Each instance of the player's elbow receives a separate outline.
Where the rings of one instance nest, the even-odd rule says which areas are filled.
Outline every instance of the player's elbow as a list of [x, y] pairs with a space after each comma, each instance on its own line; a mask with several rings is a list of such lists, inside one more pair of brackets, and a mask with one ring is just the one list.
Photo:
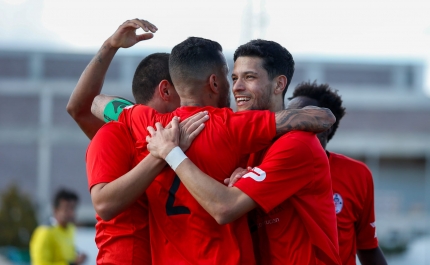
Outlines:
[[223, 225], [227, 224], [232, 222], [238, 218], [239, 217], [235, 215], [235, 211], [230, 207], [226, 206], [219, 207], [216, 212], [214, 217], [218, 224]]
[[105, 221], [109, 221], [115, 217], [118, 213], [118, 206], [117, 201], [109, 199], [112, 195], [108, 192], [104, 192], [104, 188], [108, 183], [99, 183], [90, 188], [91, 198], [93, 206], [97, 214], [101, 219]]
[[105, 221], [109, 221], [115, 217], [119, 213], [114, 210], [118, 207], [114, 204], [110, 203], [107, 201], [100, 198], [92, 198], [93, 205], [95, 210], [97, 214], [101, 219]]
[[330, 128], [336, 121], [336, 119], [334, 115], [330, 109], [326, 108], [322, 108], [323, 112], [324, 110], [325, 118], [325, 125], [326, 129]]
[[76, 120], [79, 116], [79, 112], [80, 113], [78, 105], [70, 101], [69, 101], [66, 107], [66, 110], [72, 118]]
[[75, 101], [69, 100], [69, 101], [66, 107], [66, 110], [73, 119], [79, 124], [83, 122], [88, 119], [89, 114], [91, 114], [89, 106]]
[[97, 203], [99, 204], [92, 203], [94, 204], [94, 208], [98, 216], [104, 221], [109, 221], [115, 217], [115, 215], [112, 211], [111, 207], [107, 207], [109, 206], [103, 203]]

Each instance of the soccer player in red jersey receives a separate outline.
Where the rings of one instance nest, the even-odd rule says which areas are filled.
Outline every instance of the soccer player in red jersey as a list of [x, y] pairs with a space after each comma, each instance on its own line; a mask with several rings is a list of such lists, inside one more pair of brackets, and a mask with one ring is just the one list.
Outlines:
[[[181, 99], [181, 107], [170, 114], [161, 115], [146, 107], [138, 105], [124, 110], [118, 119], [129, 127], [134, 138], [138, 139], [138, 146], [144, 152], [144, 142], [147, 135], [147, 126], [159, 122], [165, 126], [176, 115], [182, 119], [202, 110], [208, 111], [210, 118], [205, 124], [205, 128], [187, 152], [194, 162], [205, 172], [215, 177], [212, 181], [220, 185], [240, 163], [240, 155], [258, 151], [271, 142], [273, 138], [294, 128], [301, 129], [316, 125], [318, 120], [323, 121], [316, 130], [325, 130], [331, 121], [329, 116], [325, 116], [323, 110], [307, 109], [304, 113], [313, 113], [317, 116], [302, 116], [297, 112], [287, 112], [283, 110], [275, 113], [267, 111], [233, 113], [230, 109], [213, 108], [229, 106], [229, 86], [226, 76], [228, 71], [221, 47], [218, 43], [200, 38], [191, 37], [173, 48], [170, 58], [169, 67], [172, 80]], [[235, 221], [225, 225], [219, 225], [197, 202], [184, 187], [175, 172], [167, 168], [158, 176], [147, 190], [150, 212], [150, 226], [153, 264], [254, 264], [251, 239], [245, 215], [238, 216]], [[284, 88], [287, 82], [285, 76], [279, 83]], [[174, 162], [171, 166], [176, 167]]]
[[[252, 164], [257, 165], [240, 179], [233, 188], [228, 188], [217, 181], [221, 176], [210, 173], [198, 164], [195, 157], [188, 159], [176, 148], [178, 135], [175, 131], [175, 126], [171, 129], [164, 129], [157, 123], [158, 132], [149, 127], [152, 138], [148, 137], [150, 151], [155, 156], [165, 158], [168, 164], [176, 164], [175, 171], [185, 186], [202, 207], [221, 224], [227, 224], [243, 217], [245, 213], [257, 207], [256, 218], [252, 221], [257, 222], [254, 248], [258, 264], [342, 264], [338, 252], [338, 243], [336, 227], [336, 218], [334, 209], [328, 160], [314, 133], [296, 131], [290, 132], [275, 141], [271, 147], [255, 155]], [[233, 73], [233, 88], [239, 113], [248, 113], [252, 109], [266, 109], [277, 111], [283, 109], [285, 91], [292, 78], [294, 67], [294, 61], [288, 51], [277, 43], [261, 40], [255, 40], [237, 48], [234, 58], [235, 62]]]
[[[82, 74], [71, 96], [67, 105], [67, 111], [77, 123], [90, 140], [95, 134], [105, 123], [92, 114], [91, 110], [93, 101], [96, 99], [95, 104], [100, 104], [118, 97], [112, 97], [100, 94], [107, 71], [117, 51], [121, 48], [129, 48], [142, 41], [147, 40], [152, 38], [154, 33], [159, 29], [146, 20], [133, 19], [125, 22], [105, 41], [100, 49], [88, 65]], [[133, 95], [137, 103], [147, 105], [163, 113], [170, 112], [177, 108], [180, 103], [179, 98], [173, 86], [168, 69], [168, 64], [169, 54], [165, 53], [155, 53], [144, 58], [137, 67], [133, 78], [132, 89]], [[126, 100], [120, 100], [113, 103], [116, 108], [117, 115], [126, 105], [132, 105], [133, 103]], [[149, 33], [137, 35], [136, 30], [140, 28]]]
[[[337, 221], [340, 253], [343, 265], [356, 265], [356, 252], [362, 265], [368, 265], [372, 264], [383, 265], [387, 264], [382, 252], [378, 246], [378, 242], [376, 234], [374, 203], [374, 189], [372, 176], [370, 171], [365, 164], [343, 155], [325, 151], [329, 159]], [[315, 82], [304, 82], [297, 86], [288, 104], [287, 108], [294, 109], [302, 108], [306, 106], [315, 106], [329, 108], [336, 117], [336, 121], [330, 129], [324, 132], [318, 134], [318, 138], [324, 149], [335, 133], [341, 119], [345, 113], [345, 109], [342, 105], [342, 98], [326, 84], [319, 85]]]
[[[152, 34], [136, 35], [135, 30], [140, 27], [147, 31], [154, 32], [158, 29], [147, 21], [135, 19], [124, 23], [111, 37], [107, 39], [98, 53], [86, 68], [70, 98], [67, 109], [70, 114], [89, 138], [93, 140], [88, 148], [87, 159], [88, 181], [94, 206], [97, 212], [96, 241], [99, 251], [96, 264], [151, 264], [151, 259], [149, 242], [148, 215], [146, 197], [142, 194], [149, 182], [164, 166], [166, 162], [154, 160], [151, 156], [139, 163], [142, 158], [138, 156], [134, 147], [134, 142], [127, 128], [120, 123], [109, 123], [101, 128], [104, 123], [91, 114], [91, 104], [95, 96], [100, 93], [105, 75], [109, 65], [118, 49], [130, 47], [142, 40], [151, 38]], [[135, 73], [132, 90], [137, 103], [148, 105], [162, 113], [171, 111], [179, 106], [179, 98], [172, 84], [168, 69], [168, 62], [169, 54], [158, 53], [147, 56], [138, 66]], [[190, 120], [183, 123], [183, 127], [190, 130], [188, 134], [190, 141], [198, 131], [191, 133], [199, 123], [191, 127], [192, 123], [205, 115], [201, 114], [194, 120]], [[132, 103], [119, 99], [110, 103], [114, 106], [112, 116], [118, 113], [124, 106]], [[98, 101], [110, 100], [109, 96], [104, 96]]]

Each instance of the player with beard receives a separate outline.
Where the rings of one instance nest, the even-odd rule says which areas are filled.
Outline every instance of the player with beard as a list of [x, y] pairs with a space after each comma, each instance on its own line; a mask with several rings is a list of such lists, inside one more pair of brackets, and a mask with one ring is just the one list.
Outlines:
[[[207, 110], [210, 118], [205, 124], [205, 128], [186, 153], [206, 172], [216, 177], [213, 181], [219, 184], [239, 165], [240, 155], [257, 151], [270, 144], [273, 138], [294, 129], [313, 129], [313, 131], [322, 131], [328, 128], [334, 120], [322, 109], [307, 109], [302, 112], [280, 111], [275, 113], [268, 111], [260, 111], [233, 113], [229, 108], [218, 109], [229, 105], [229, 86], [226, 76], [228, 71], [221, 47], [218, 43], [200, 38], [191, 37], [173, 48], [169, 63], [172, 80], [181, 99], [181, 107], [171, 114], [159, 115], [153, 110], [143, 106], [137, 106], [125, 109], [118, 119], [130, 128], [141, 152], [145, 152], [145, 139], [147, 135], [147, 126], [159, 122], [164, 125], [171, 121], [174, 116], [178, 116], [182, 119], [198, 111]], [[180, 180], [171, 169], [165, 169], [147, 190], [149, 200], [151, 240], [153, 263], [158, 264], [254, 264], [254, 257], [248, 254], [252, 251], [252, 245], [245, 215], [227, 225], [220, 226], [195, 200], [183, 186]], [[170, 165], [175, 169], [178, 157], [174, 155]], [[177, 120], [174, 118], [175, 130]]]
[[[180, 157], [173, 168], [184, 185], [201, 206], [220, 224], [234, 223], [252, 209], [257, 208], [257, 212], [251, 220], [256, 224], [254, 245], [256, 257], [258, 264], [342, 264], [338, 252], [338, 242], [328, 159], [315, 134], [301, 131], [290, 132], [276, 140], [270, 147], [253, 155], [249, 165], [259, 165], [251, 169], [230, 189], [217, 181], [223, 176], [212, 174], [199, 165], [195, 157], [187, 157], [176, 147], [179, 137], [176, 125], [169, 129], [164, 129], [160, 124], [156, 124], [157, 131], [149, 127], [151, 137], [147, 137], [148, 148], [154, 156], [165, 159], [171, 165], [172, 157]], [[294, 62], [290, 52], [275, 42], [260, 40], [255, 40], [237, 48], [234, 57], [235, 63], [233, 73], [233, 90], [239, 114], [251, 113], [243, 110], [262, 109], [280, 112], [284, 107], [284, 96], [294, 71]], [[197, 144], [198, 137], [190, 149]]]

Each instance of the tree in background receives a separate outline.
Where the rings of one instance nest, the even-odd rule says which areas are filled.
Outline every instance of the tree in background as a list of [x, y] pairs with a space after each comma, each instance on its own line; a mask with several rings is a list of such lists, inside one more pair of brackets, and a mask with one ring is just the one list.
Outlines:
[[13, 246], [19, 248], [24, 248], [28, 249], [30, 237], [37, 225], [37, 222], [34, 208], [28, 196], [21, 193], [16, 185], [12, 185], [1, 194], [0, 207], [0, 246]]

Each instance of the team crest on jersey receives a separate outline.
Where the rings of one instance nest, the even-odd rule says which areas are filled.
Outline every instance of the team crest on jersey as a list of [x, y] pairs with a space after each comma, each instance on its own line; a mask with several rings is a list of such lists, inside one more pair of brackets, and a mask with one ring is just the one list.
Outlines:
[[247, 174], [243, 175], [242, 178], [250, 178], [254, 179], [254, 180], [259, 182], [263, 181], [266, 177], [266, 172], [262, 170], [257, 167], [252, 168], [254, 169], [249, 170]]
[[343, 207], [343, 205], [344, 203], [342, 198], [340, 194], [336, 193], [335, 194], [334, 192], [333, 197], [335, 208], [335, 210], [336, 214], [340, 213]]

